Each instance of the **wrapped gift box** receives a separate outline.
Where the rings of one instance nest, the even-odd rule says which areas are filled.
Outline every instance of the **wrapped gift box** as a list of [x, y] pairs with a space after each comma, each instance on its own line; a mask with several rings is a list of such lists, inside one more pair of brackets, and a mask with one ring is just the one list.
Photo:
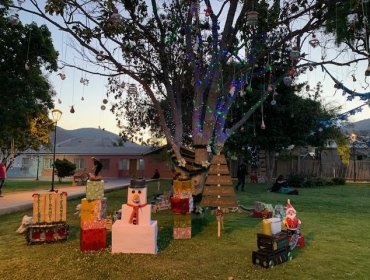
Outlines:
[[81, 221], [86, 221], [101, 220], [106, 218], [107, 199], [106, 198], [89, 201], [88, 199], [84, 198], [81, 200], [81, 204], [80, 213]]
[[106, 248], [106, 240], [107, 236], [106, 232], [106, 228], [104, 227], [105, 228], [85, 229], [81, 229], [80, 236], [80, 250], [83, 251], [97, 251]]
[[67, 193], [65, 192], [61, 192], [63, 193], [56, 193], [56, 204], [55, 221], [58, 222], [66, 221], [67, 205]]
[[171, 210], [175, 213], [180, 214], [184, 214], [189, 212], [189, 198], [181, 198], [171, 197]]
[[174, 239], [191, 239], [191, 227], [182, 228], [178, 228], [174, 227], [173, 230], [173, 235]]
[[257, 245], [258, 249], [272, 252], [273, 251], [278, 250], [289, 247], [288, 236], [288, 235], [287, 231], [281, 231], [281, 232], [275, 235], [269, 235], [257, 233]]
[[104, 181], [87, 181], [86, 190], [86, 199], [89, 200], [103, 199], [104, 197]]
[[193, 186], [191, 181], [190, 180], [182, 181], [178, 180], [174, 180], [173, 183], [173, 192], [176, 193], [181, 193], [185, 192], [192, 193], [193, 191]]
[[36, 223], [41, 223], [45, 222], [45, 195], [41, 194], [34, 194], [32, 195], [33, 199], [33, 222]]
[[45, 198], [45, 222], [47, 223], [51, 223], [56, 221], [56, 193], [53, 192], [53, 193], [44, 194]]
[[158, 230], [157, 221], [153, 221], [148, 225], [134, 225], [126, 223], [121, 220], [117, 220], [112, 227], [112, 253], [133, 253], [152, 254], [156, 254], [158, 250], [157, 245], [157, 238]]
[[178, 214], [174, 215], [174, 228], [184, 228], [191, 227], [191, 214]]
[[80, 228], [86, 230], [89, 229], [106, 228], [106, 223], [107, 223], [106, 219], [101, 219], [103, 220], [84, 220], [86, 221], [81, 220], [80, 226], [82, 227]]
[[29, 226], [26, 232], [26, 240], [29, 245], [34, 244], [49, 242], [54, 242], [63, 241], [67, 240], [69, 231], [69, 225], [64, 222], [59, 223], [37, 225], [33, 225]]

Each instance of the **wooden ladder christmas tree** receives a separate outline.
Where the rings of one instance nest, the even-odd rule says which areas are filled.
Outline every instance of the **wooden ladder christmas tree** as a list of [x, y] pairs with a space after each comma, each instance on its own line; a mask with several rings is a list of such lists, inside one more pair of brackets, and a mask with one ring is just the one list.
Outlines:
[[213, 156], [207, 178], [204, 187], [202, 200], [200, 204], [203, 207], [207, 206], [214, 207], [218, 208], [217, 214], [218, 222], [218, 237], [220, 237], [221, 226], [222, 222], [222, 208], [237, 207], [238, 205], [237, 203], [231, 176], [228, 168], [225, 156], [223, 154], [219, 154]]

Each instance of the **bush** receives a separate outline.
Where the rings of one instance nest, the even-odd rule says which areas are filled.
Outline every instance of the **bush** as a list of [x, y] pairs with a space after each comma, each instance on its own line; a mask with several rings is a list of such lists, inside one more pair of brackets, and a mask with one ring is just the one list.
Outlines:
[[62, 160], [58, 159], [55, 162], [56, 175], [58, 176], [60, 182], [64, 177], [71, 176], [75, 173], [76, 167], [77, 166], [73, 163], [65, 159]]
[[305, 180], [304, 176], [295, 174], [290, 174], [288, 177], [288, 181], [287, 179], [289, 186], [290, 186], [294, 188], [299, 188], [303, 186], [303, 183]]
[[336, 185], [345, 185], [346, 183], [345, 179], [343, 178], [333, 178], [332, 181], [333, 184]]
[[311, 188], [315, 186], [315, 184], [313, 181], [309, 180], [308, 180], [306, 181], [302, 184], [303, 189], [304, 188]]

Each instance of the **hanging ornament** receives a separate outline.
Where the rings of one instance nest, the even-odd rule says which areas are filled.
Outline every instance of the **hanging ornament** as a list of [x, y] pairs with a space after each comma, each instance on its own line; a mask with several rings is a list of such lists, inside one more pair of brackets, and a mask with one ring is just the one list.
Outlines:
[[11, 25], [15, 26], [19, 24], [20, 20], [19, 19], [19, 15], [17, 14], [13, 15], [12, 14], [9, 18], [8, 16], [8, 21]]
[[263, 131], [266, 127], [264, 121], [264, 120], [262, 117], [261, 128]]
[[298, 48], [297, 47], [293, 47], [290, 53], [290, 59], [294, 61], [297, 61], [300, 57], [300, 52]]
[[198, 17], [199, 15], [200, 8], [200, 4], [199, 4], [198, 0], [196, 0], [192, 2], [191, 5], [191, 9], [192, 15]]
[[125, 84], [126, 85], [124, 81], [122, 81], [122, 83], [120, 85], [121, 88], [125, 88]]
[[84, 101], [84, 97], [82, 95], [81, 100], [82, 101]]
[[240, 132], [244, 132], [245, 129], [243, 125], [240, 129]]
[[104, 53], [105, 52], [101, 51], [96, 55], [96, 59], [101, 62], [105, 60]]
[[306, 91], [309, 91], [310, 89], [310, 85], [307, 84], [305, 88]]
[[137, 94], [137, 88], [135, 84], [130, 84], [128, 89], [128, 93], [133, 94]]
[[354, 74], [352, 76], [353, 82], [356, 82], [357, 80]]
[[292, 77], [294, 77], [295, 76], [297, 72], [295, 67], [290, 67], [288, 70], [288, 75]]
[[208, 7], [208, 8], [204, 10], [206, 18], [207, 17], [209, 17], [210, 16], [212, 11], [211, 7]]
[[235, 92], [235, 85], [232, 83], [230, 86], [229, 93], [232, 97], [233, 96]]
[[25, 64], [25, 69], [27, 72], [30, 68], [29, 64], [29, 60], [27, 60]]
[[285, 76], [283, 79], [283, 81], [286, 86], [290, 86], [292, 82], [292, 78], [289, 76]]
[[66, 77], [65, 73], [61, 72], [56, 75], [60, 76], [61, 80], [65, 80], [66, 78]]
[[107, 104], [108, 102], [108, 100], [107, 99], [103, 99], [102, 103], [103, 101], [103, 104]]
[[58, 99], [58, 103], [61, 104], [62, 102], [62, 100], [60, 99]]
[[252, 26], [256, 26], [258, 23], [258, 14], [260, 14], [256, 11], [248, 11], [247, 14], [247, 25]]
[[21, 6], [22, 6], [22, 4], [26, 1], [24, 0], [17, 0], [18, 5]]
[[89, 84], [89, 80], [82, 77], [80, 79], [80, 83], [81, 83], [86, 86]]
[[101, 107], [101, 111], [102, 109], [103, 111], [107, 108], [106, 107], [105, 105], [101, 105], [100, 109]]
[[267, 90], [268, 92], [272, 92], [273, 90], [273, 85], [272, 84], [268, 84]]
[[313, 32], [312, 37], [309, 41], [309, 44], [314, 48], [316, 48], [319, 44], [320, 43], [315, 34]]
[[70, 111], [70, 113], [73, 113], [71, 114], [75, 113], [75, 110], [73, 105], [72, 105]]
[[365, 76], [370, 76], [370, 60], [367, 68], [365, 72]]
[[309, 71], [313, 71], [314, 69], [314, 68], [310, 63], [309, 67]]
[[240, 94], [240, 98], [241, 97], [245, 96], [246, 92], [245, 94], [244, 87], [242, 86], [239, 93]]
[[274, 98], [271, 102], [272, 107], [273, 106], [276, 105], [276, 100]]

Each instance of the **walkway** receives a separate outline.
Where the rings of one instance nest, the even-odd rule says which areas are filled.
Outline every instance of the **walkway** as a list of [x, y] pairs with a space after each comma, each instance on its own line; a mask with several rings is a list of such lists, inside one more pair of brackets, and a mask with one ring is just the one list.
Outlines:
[[[25, 191], [10, 193], [6, 193], [4, 197], [0, 197], [0, 215], [2, 215], [15, 212], [32, 208], [32, 194], [37, 193], [46, 193], [48, 190], [41, 190], [37, 191]], [[85, 196], [85, 186], [66, 186], [64, 187], [58, 188], [58, 192], [68, 192], [68, 199], [83, 197]], [[128, 186], [130, 182], [129, 178], [125, 179], [107, 179], [105, 183], [105, 192], [123, 188]]]

